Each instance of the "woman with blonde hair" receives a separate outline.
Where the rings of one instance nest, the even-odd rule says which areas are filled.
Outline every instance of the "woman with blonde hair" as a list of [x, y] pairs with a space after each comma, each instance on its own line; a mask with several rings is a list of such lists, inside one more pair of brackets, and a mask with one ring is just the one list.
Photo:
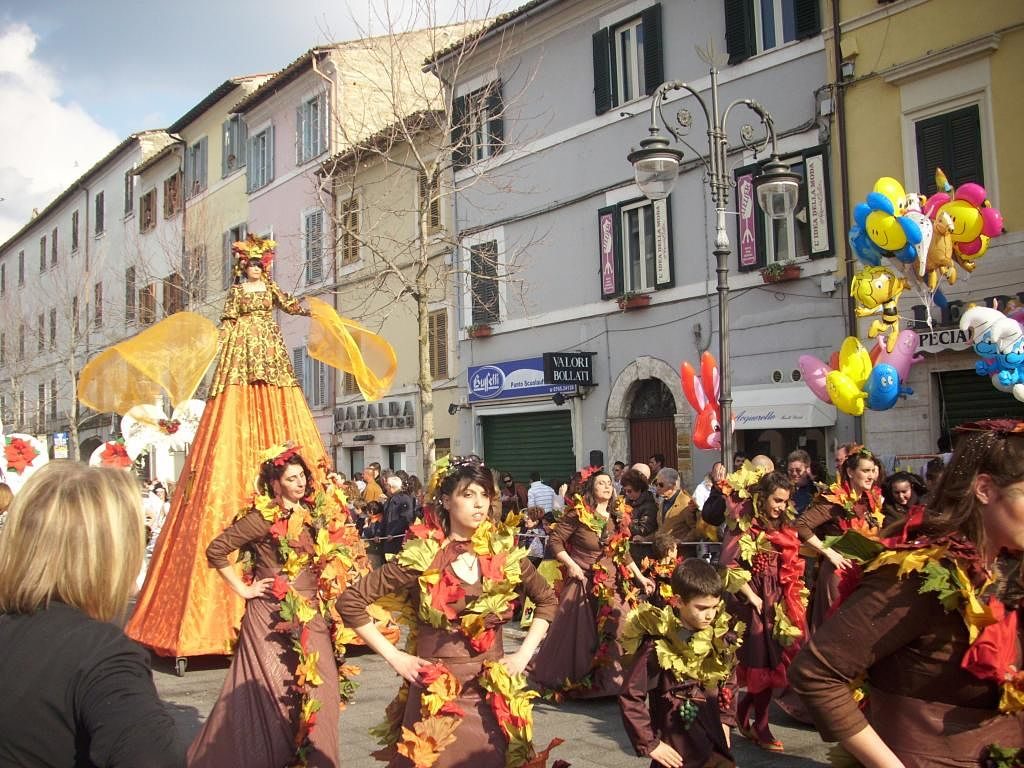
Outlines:
[[145, 540], [141, 502], [137, 487], [127, 472], [58, 461], [44, 466], [25, 483], [8, 512], [6, 524], [0, 534], [0, 674], [6, 694], [0, 699], [0, 764], [50, 766], [134, 766], [152, 768], [184, 765], [183, 749], [177, 743], [175, 725], [159, 701], [152, 679], [147, 654], [111, 622], [123, 615], [142, 563]]

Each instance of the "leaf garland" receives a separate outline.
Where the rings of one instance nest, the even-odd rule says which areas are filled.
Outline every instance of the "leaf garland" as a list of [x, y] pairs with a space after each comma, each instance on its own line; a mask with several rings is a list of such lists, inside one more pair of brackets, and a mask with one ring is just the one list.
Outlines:
[[[824, 499], [840, 506], [845, 512], [844, 518], [839, 521], [840, 526], [844, 531], [850, 528], [860, 528], [864, 522], [876, 529], [882, 526], [884, 522], [883, 501], [881, 491], [878, 485], [873, 485], [870, 489], [860, 496], [856, 495], [845, 482], [836, 481], [821, 495]], [[856, 508], [858, 503], [865, 499], [868, 506], [868, 512], [862, 517]]]
[[[359, 672], [358, 668], [342, 663], [347, 644], [354, 639], [354, 633], [344, 626], [334, 604], [346, 587], [369, 569], [356, 529], [349, 521], [347, 499], [339, 487], [304, 498], [294, 510], [283, 509], [270, 496], [258, 494], [239, 517], [256, 510], [270, 525], [269, 535], [277, 544], [280, 573], [275, 576], [272, 593], [279, 601], [278, 612], [280, 620], [275, 628], [291, 637], [291, 646], [297, 656], [293, 687], [301, 696], [295, 740], [296, 748], [288, 767], [308, 765], [311, 740], [321, 703], [315, 696], [315, 689], [324, 684], [319, 670], [320, 652], [312, 649], [310, 624], [318, 615], [323, 617], [331, 633], [332, 644], [338, 665], [339, 691], [342, 709], [355, 693], [356, 684], [352, 678]], [[301, 572], [308, 569], [317, 577], [317, 595], [311, 600], [299, 593], [291, 583]]]

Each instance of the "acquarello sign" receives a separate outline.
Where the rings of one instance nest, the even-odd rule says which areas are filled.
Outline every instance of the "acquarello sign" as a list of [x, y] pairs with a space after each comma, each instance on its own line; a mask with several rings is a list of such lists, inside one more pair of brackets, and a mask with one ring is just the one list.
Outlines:
[[545, 381], [544, 363], [541, 357], [502, 362], [486, 365], [468, 367], [467, 376], [468, 402], [479, 402], [538, 396], [550, 396], [556, 393], [571, 394], [576, 392], [576, 384], [550, 384]]
[[543, 353], [544, 379], [547, 384], [574, 384], [580, 386], [595, 386], [593, 375], [593, 352], [557, 352], [557, 353]]

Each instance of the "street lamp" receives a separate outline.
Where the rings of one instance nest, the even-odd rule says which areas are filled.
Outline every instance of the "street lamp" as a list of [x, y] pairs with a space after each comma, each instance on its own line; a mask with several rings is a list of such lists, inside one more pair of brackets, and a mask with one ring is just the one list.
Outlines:
[[[704, 163], [716, 213], [716, 222], [713, 254], [716, 258], [717, 286], [719, 309], [719, 340], [721, 460], [727, 468], [732, 466], [733, 447], [731, 382], [729, 356], [728, 275], [728, 259], [731, 251], [725, 220], [729, 191], [734, 182], [727, 173], [726, 158], [729, 147], [725, 126], [732, 108], [741, 104], [756, 113], [765, 130], [764, 137], [756, 137], [750, 124], [742, 126], [740, 135], [743, 146], [757, 154], [771, 144], [771, 156], [754, 182], [755, 194], [763, 211], [774, 220], [790, 217], [796, 207], [799, 190], [799, 178], [779, 159], [774, 125], [770, 114], [758, 103], [750, 99], [739, 99], [729, 103], [723, 115], [719, 112], [717, 67], [710, 63], [711, 101], [710, 108], [695, 88], [686, 83], [676, 80], [661, 83], [653, 94], [650, 115], [649, 135], [626, 157], [634, 167], [636, 182], [642, 193], [651, 200], [666, 199], [677, 181], [684, 152], [673, 147], [659, 127], [659, 118], [673, 139], [687, 147]], [[685, 139], [693, 119], [688, 109], [677, 112], [678, 129], [669, 125], [660, 111], [667, 93], [683, 89], [695, 98], [703, 111], [707, 125], [708, 151], [705, 159]]]

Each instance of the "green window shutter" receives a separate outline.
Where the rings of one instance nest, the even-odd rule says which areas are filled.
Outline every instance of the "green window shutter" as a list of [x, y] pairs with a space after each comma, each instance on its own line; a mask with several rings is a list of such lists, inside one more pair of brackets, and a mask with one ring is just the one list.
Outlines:
[[208, 186], [208, 137], [204, 136], [199, 143], [199, 169], [198, 180], [199, 184], [198, 189], [202, 191], [206, 190]]
[[976, 104], [961, 109], [915, 122], [915, 134], [918, 162], [919, 188], [922, 194], [930, 195], [936, 192], [934, 176], [936, 167], [941, 167], [954, 187], [969, 181], [984, 185], [983, 156], [981, 140], [979, 108]]
[[500, 298], [498, 289], [497, 248], [496, 240], [471, 247], [471, 276], [472, 324], [484, 324], [500, 321]]
[[544, 481], [561, 482], [567, 480], [577, 468], [573, 444], [570, 411], [566, 410], [548, 411], [482, 417], [484, 458], [488, 466], [511, 474], [519, 482], [528, 483], [530, 472], [539, 471]]
[[728, 63], [732, 65], [747, 59], [756, 52], [754, 8], [751, 0], [724, 0], [724, 5], [726, 48], [729, 55]]
[[644, 42], [644, 79], [646, 95], [652, 95], [664, 79], [662, 28], [661, 20], [662, 12], [660, 3], [643, 10], [642, 19]]
[[247, 163], [247, 151], [248, 141], [247, 126], [244, 120], [241, 116], [235, 116], [234, 120], [235, 134], [235, 138], [236, 168], [246, 167]]
[[623, 262], [622, 255], [620, 211], [618, 204], [598, 209], [598, 244], [599, 266], [598, 273], [602, 299], [610, 299], [621, 295], [623, 291]]
[[300, 388], [305, 392], [304, 384], [305, 376], [305, 349], [302, 347], [295, 347], [292, 351], [293, 372]]
[[265, 184], [268, 184], [274, 180], [274, 165], [275, 161], [274, 154], [274, 145], [275, 139], [274, 130], [274, 126], [270, 125], [266, 130], [266, 163]]
[[599, 31], [593, 35], [594, 95], [595, 93], [595, 113], [599, 115], [611, 110], [613, 102], [613, 79], [611, 75], [611, 61], [610, 30], [606, 28]]
[[469, 157], [466, 146], [465, 128], [467, 116], [467, 101], [464, 95], [453, 100], [451, 132], [452, 161], [454, 169], [465, 168], [469, 163]]
[[492, 83], [488, 88], [486, 99], [487, 112], [489, 116], [488, 125], [488, 132], [490, 144], [491, 154], [495, 155], [502, 151], [505, 139], [504, 126], [504, 108], [501, 89], [503, 84], [499, 80]]
[[803, 39], [814, 36], [820, 33], [821, 27], [819, 0], [794, 0], [794, 18], [796, 39]]

